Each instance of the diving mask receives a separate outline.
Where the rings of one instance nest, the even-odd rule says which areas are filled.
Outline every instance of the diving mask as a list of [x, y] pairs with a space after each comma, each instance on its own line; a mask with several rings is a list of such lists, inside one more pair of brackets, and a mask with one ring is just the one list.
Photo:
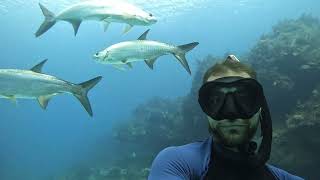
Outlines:
[[230, 77], [226, 77], [220, 78], [210, 82], [205, 83], [199, 90], [199, 97], [198, 101], [203, 111], [209, 116], [213, 119], [218, 120], [228, 119], [232, 120], [239, 119], [248, 119], [255, 115], [260, 109], [263, 106], [264, 98], [262, 86], [254, 79], [250, 78], [246, 78], [235, 76]]

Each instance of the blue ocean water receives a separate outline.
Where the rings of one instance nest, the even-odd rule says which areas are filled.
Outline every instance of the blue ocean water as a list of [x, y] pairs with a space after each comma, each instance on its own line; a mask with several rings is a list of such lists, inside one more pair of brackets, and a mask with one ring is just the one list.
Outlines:
[[[29, 69], [45, 58], [49, 59], [43, 70], [44, 73], [56, 76], [71, 82], [79, 83], [100, 75], [104, 78], [89, 94], [90, 99], [94, 113], [94, 117], [90, 118], [77, 100], [72, 95], [60, 95], [53, 98], [46, 111], [42, 110], [36, 101], [30, 100], [18, 100], [17, 105], [5, 99], [0, 99], [0, 180], [25, 180], [44, 179], [67, 169], [95, 156], [96, 149], [102, 142], [111, 147], [105, 156], [111, 156], [117, 152], [111, 139], [111, 130], [114, 124], [128, 118], [132, 110], [138, 105], [155, 96], [173, 98], [185, 95], [190, 89], [192, 78], [181, 66], [173, 56], [164, 56], [156, 62], [155, 68], [152, 72], [143, 62], [135, 63], [133, 70], [120, 71], [110, 66], [99, 64], [93, 61], [92, 55], [98, 51], [112, 44], [126, 40], [135, 40], [148, 28], [144, 27], [134, 27], [127, 35], [121, 35], [124, 25], [112, 24], [107, 32], [103, 32], [102, 26], [97, 22], [86, 22], [81, 25], [77, 38], [73, 36], [73, 30], [70, 24], [60, 22], [40, 38], [35, 38], [34, 33], [43, 20], [43, 16], [38, 6], [38, 1], [29, 0], [28, 2], [18, 1], [0, 0], [0, 7], [0, 68], [6, 68]], [[209, 55], [222, 56], [227, 52], [235, 54], [244, 54], [251, 47], [262, 34], [270, 31], [272, 26], [280, 20], [299, 17], [303, 13], [311, 14], [316, 17], [320, 17], [320, 1], [314, 0], [216, 0], [190, 0], [186, 1], [178, 0], [146, 1], [130, 1], [140, 5], [160, 18], [159, 22], [151, 27], [149, 39], [161, 41], [179, 45], [195, 41], [201, 42], [199, 46], [188, 54], [187, 58], [193, 72], [197, 69], [196, 61]], [[76, 1], [42, 1], [50, 10], [57, 12]], [[106, 140], [101, 142], [101, 136]]]

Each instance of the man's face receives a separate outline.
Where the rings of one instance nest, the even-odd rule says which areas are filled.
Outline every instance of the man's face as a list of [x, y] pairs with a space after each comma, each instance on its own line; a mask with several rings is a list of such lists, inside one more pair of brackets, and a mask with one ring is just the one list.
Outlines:
[[[231, 147], [235, 147], [235, 146], [243, 144], [251, 140], [255, 133], [259, 124], [261, 110], [260, 110], [253, 116], [247, 119], [243, 119], [239, 118], [231, 120], [229, 119], [225, 119], [217, 121], [208, 116], [207, 115], [209, 122], [210, 127], [215, 134], [216, 132], [218, 140], [222, 142], [225, 145]], [[244, 72], [240, 72], [228, 71], [227, 73], [221, 74], [217, 76], [210, 76], [207, 82], [213, 81], [220, 78], [227, 77], [236, 76], [246, 78], [250, 78], [252, 77], [248, 74]]]

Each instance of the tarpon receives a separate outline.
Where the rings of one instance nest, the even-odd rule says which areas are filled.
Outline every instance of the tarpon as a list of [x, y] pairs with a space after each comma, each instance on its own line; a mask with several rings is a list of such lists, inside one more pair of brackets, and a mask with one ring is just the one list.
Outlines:
[[114, 22], [127, 24], [124, 33], [128, 32], [133, 26], [137, 25], [144, 26], [148, 26], [153, 24], [157, 22], [157, 20], [152, 14], [147, 12], [132, 4], [119, 0], [90, 0], [82, 2], [73, 5], [65, 9], [56, 15], [48, 10], [46, 7], [39, 3], [39, 5], [45, 17], [45, 20], [35, 34], [36, 38], [43, 34], [51, 28], [58, 21], [66, 21], [72, 24], [74, 31], [75, 36], [78, 31], [80, 25], [83, 21], [88, 20], [94, 20], [103, 22], [105, 32], [106, 31], [110, 23]]
[[41, 72], [43, 66], [47, 60], [45, 60], [40, 63], [29, 70], [9, 69], [0, 69], [0, 98], [5, 98], [10, 99], [14, 101], [19, 98], [28, 99], [37, 99], [40, 105], [45, 110], [49, 101], [53, 96], [63, 93], [69, 93], [74, 95], [81, 103], [90, 116], [93, 115], [91, 107], [89, 100], [87, 96], [88, 91], [91, 89], [101, 80], [100, 76], [86, 82], [79, 84], [74, 84], [57, 78], [53, 76], [44, 74]]
[[127, 65], [132, 68], [131, 62], [139, 61], [143, 61], [153, 70], [154, 63], [160, 56], [172, 54], [176, 57], [185, 69], [191, 74], [191, 70], [190, 69], [187, 61], [185, 55], [199, 44], [198, 42], [194, 42], [189, 44], [178, 46], [171, 45], [169, 44], [156, 41], [147, 40], [147, 35], [149, 31], [148, 30], [137, 39], [139, 40], [120, 42], [122, 43], [115, 44], [99, 52], [94, 55], [94, 59], [98, 62], [104, 64], [110, 64], [118, 68], [122, 69], [121, 65]]

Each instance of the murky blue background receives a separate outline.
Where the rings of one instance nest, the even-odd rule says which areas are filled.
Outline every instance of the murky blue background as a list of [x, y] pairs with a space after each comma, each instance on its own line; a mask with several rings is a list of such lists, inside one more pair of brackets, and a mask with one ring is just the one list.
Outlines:
[[[86, 22], [81, 25], [77, 38], [73, 36], [73, 30], [71, 25], [61, 21], [40, 38], [36, 39], [34, 33], [43, 20], [43, 16], [38, 5], [38, 1], [0, 0], [0, 68], [6, 68], [29, 69], [45, 58], [49, 59], [43, 70], [44, 73], [56, 76], [75, 83], [79, 83], [100, 75], [105, 77], [89, 94], [95, 117], [90, 118], [76, 99], [70, 95], [60, 95], [53, 98], [46, 111], [42, 110], [36, 101], [28, 100], [19, 100], [16, 105], [8, 100], [0, 99], [0, 180], [26, 180], [43, 179], [63, 171], [85, 161], [90, 162], [94, 159], [100, 145], [109, 146], [110, 150], [105, 153], [106, 157], [114, 155], [118, 150], [113, 148], [113, 143], [111, 137], [111, 131], [113, 124], [123, 120], [130, 116], [130, 112], [139, 104], [154, 96], [167, 97], [172, 98], [186, 94], [189, 90], [192, 78], [180, 65], [173, 56], [165, 56], [158, 60], [155, 66], [155, 70], [151, 71], [143, 62], [135, 63], [133, 69], [124, 72], [105, 65], [95, 63], [91, 57], [94, 53], [112, 44], [126, 40], [133, 40], [140, 36], [147, 28], [143, 27], [135, 27], [126, 35], [121, 35], [124, 25], [112, 24], [105, 34], [100, 23], [96, 22]], [[246, 53], [262, 34], [270, 31], [271, 27], [280, 20], [299, 17], [303, 13], [311, 14], [316, 17], [320, 17], [320, 1], [316, 0], [190, 0], [161, 0], [161, 3], [153, 0], [130, 1], [140, 5], [160, 18], [159, 22], [151, 27], [149, 38], [178, 45], [196, 41], [201, 42], [198, 47], [188, 54], [188, 60], [192, 70], [196, 70], [196, 61], [209, 55], [223, 55], [228, 52], [239, 54]], [[47, 8], [56, 13], [76, 1], [61, 1], [41, 1]]]

